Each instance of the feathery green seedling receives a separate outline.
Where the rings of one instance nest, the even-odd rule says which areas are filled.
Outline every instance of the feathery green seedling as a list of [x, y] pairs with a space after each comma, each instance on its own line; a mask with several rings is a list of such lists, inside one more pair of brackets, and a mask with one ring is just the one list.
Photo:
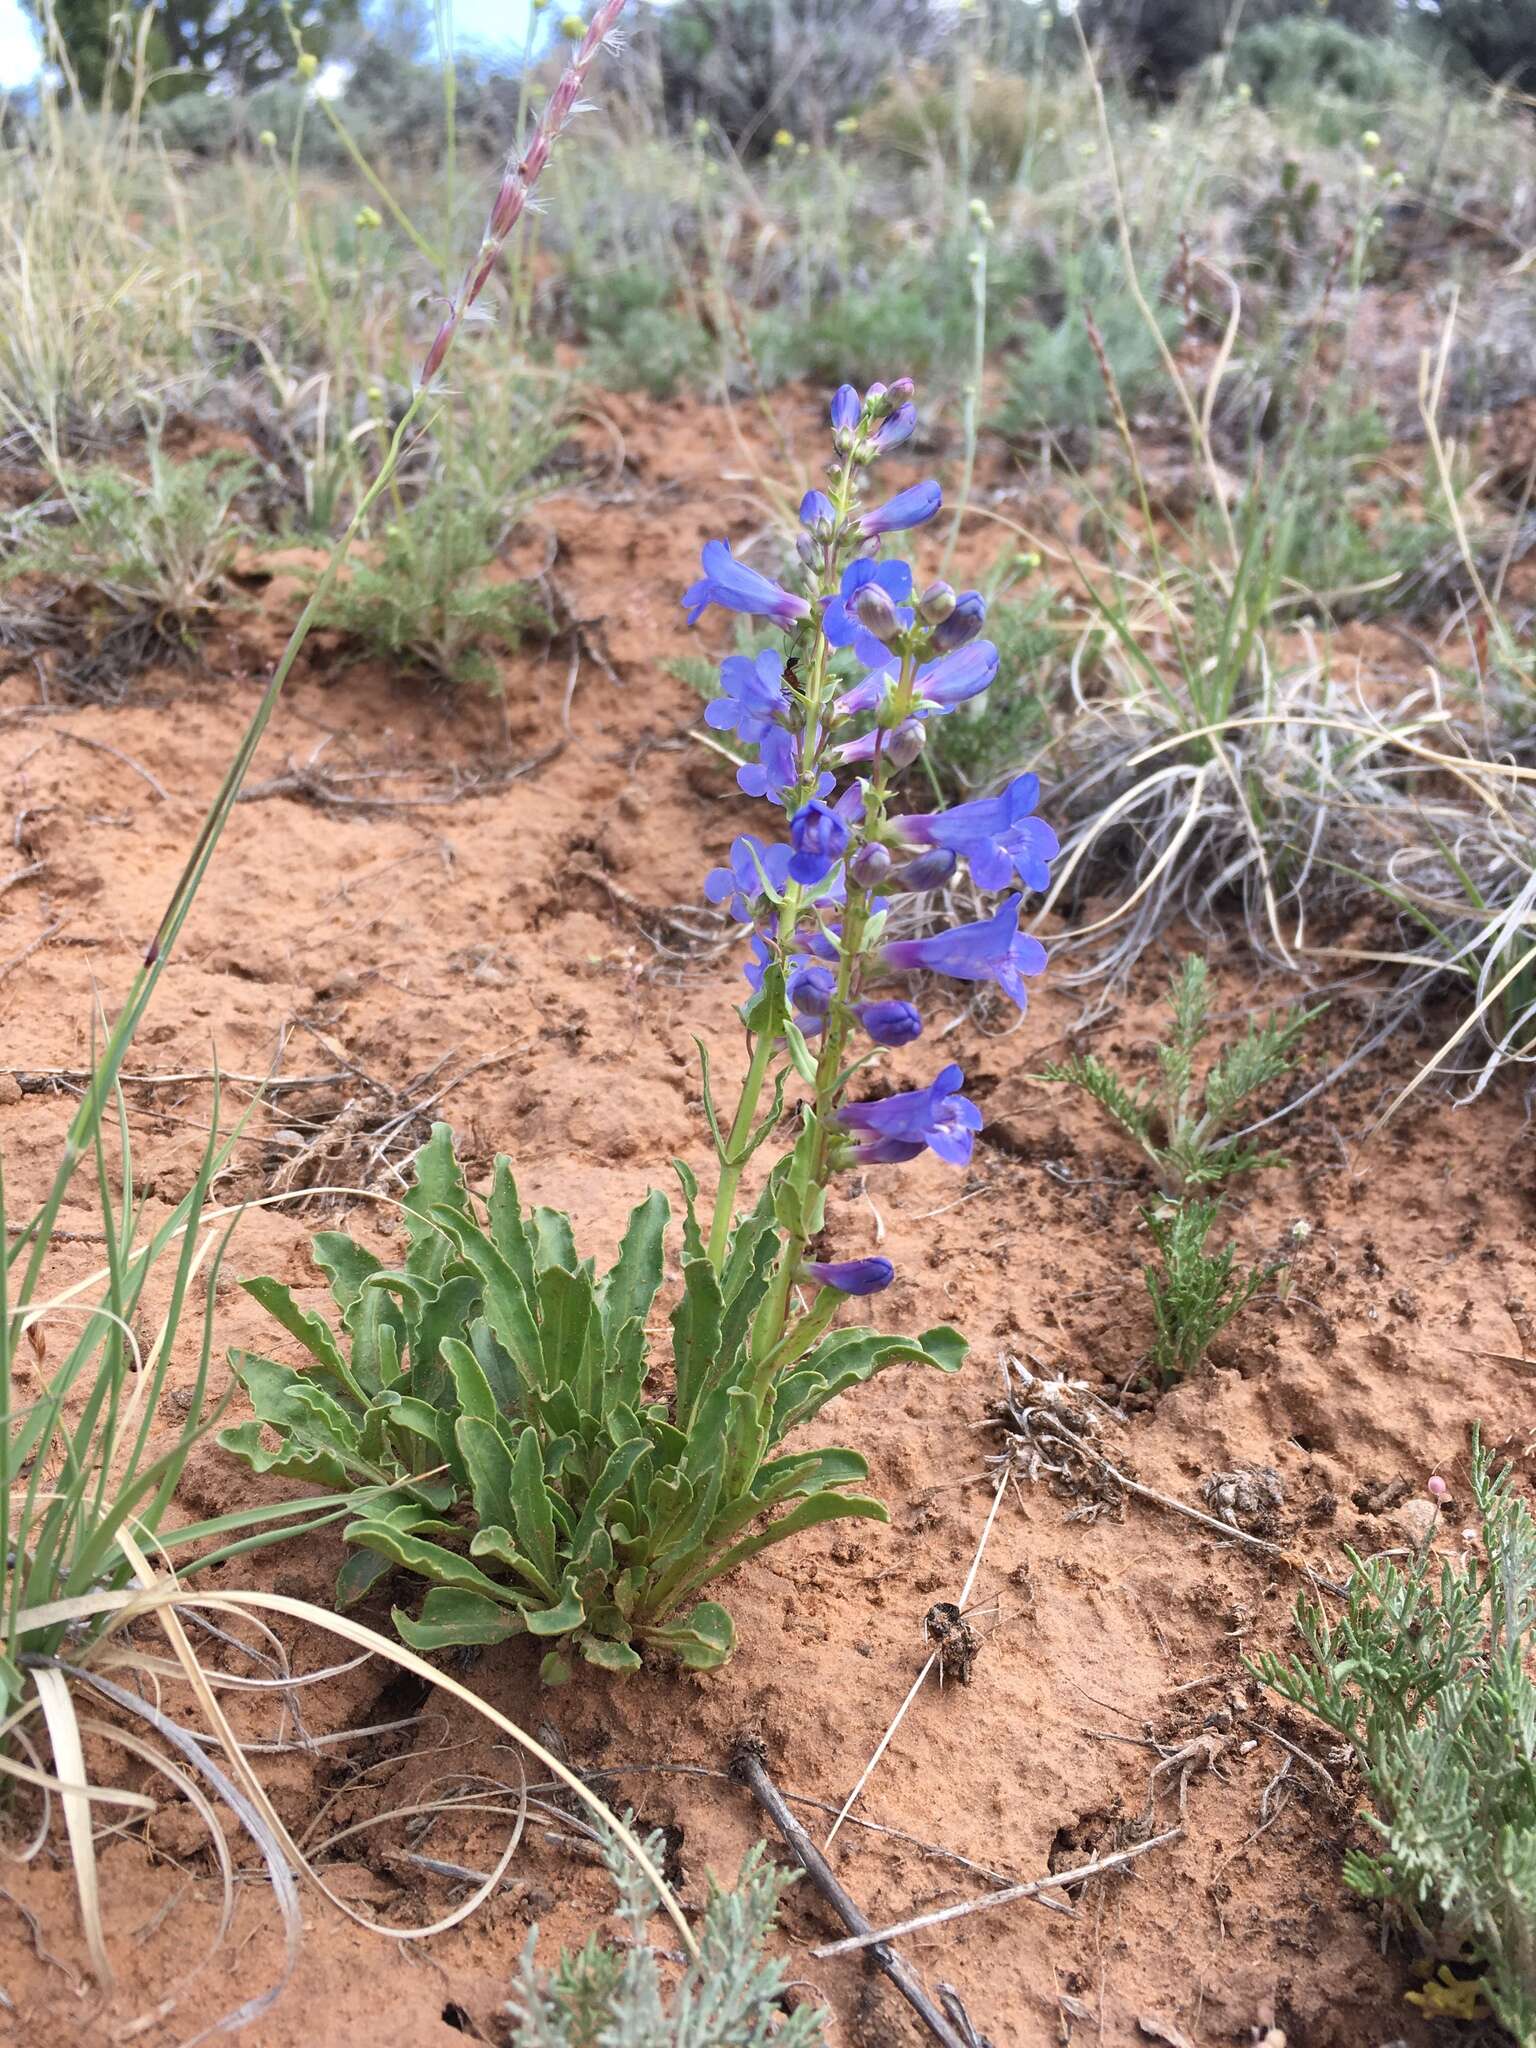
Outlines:
[[1243, 1174], [1283, 1164], [1282, 1158], [1231, 1127], [1262, 1092], [1292, 1072], [1298, 1040], [1323, 1007], [1249, 1020], [1243, 1036], [1219, 1055], [1200, 1079], [1196, 1065], [1209, 1029], [1208, 969], [1203, 957], [1190, 955], [1169, 986], [1170, 1029], [1157, 1050], [1159, 1076], [1152, 1088], [1135, 1088], [1095, 1054], [1082, 1054], [1044, 1068], [1040, 1078], [1077, 1087], [1097, 1101], [1119, 1130], [1136, 1143], [1155, 1171], [1164, 1197], [1142, 1211], [1161, 1263], [1142, 1268], [1157, 1327], [1150, 1361], [1164, 1386], [1195, 1369], [1216, 1337], [1282, 1269], [1276, 1265], [1237, 1270], [1231, 1243], [1212, 1253], [1208, 1244], [1229, 1182]]
[[1040, 1079], [1077, 1086], [1100, 1103], [1117, 1127], [1138, 1145], [1153, 1167], [1164, 1195], [1177, 1201], [1202, 1186], [1224, 1190], [1227, 1183], [1243, 1173], [1284, 1164], [1281, 1155], [1231, 1131], [1240, 1114], [1264, 1090], [1293, 1073], [1300, 1036], [1327, 1006], [1249, 1020], [1242, 1037], [1220, 1054], [1200, 1081], [1195, 1068], [1210, 1026], [1208, 968], [1203, 956], [1189, 955], [1169, 987], [1170, 1029], [1157, 1050], [1159, 1078], [1151, 1088], [1135, 1088], [1092, 1052], [1044, 1067]]
[[[785, 1966], [763, 1952], [782, 1894], [794, 1879], [766, 1861], [760, 1843], [748, 1852], [734, 1890], [724, 1890], [711, 1878], [699, 1933], [700, 1951], [669, 1998], [664, 1991], [649, 1930], [658, 1908], [654, 1890], [626, 1848], [598, 1826], [604, 1862], [620, 1899], [616, 1910], [625, 1938], [622, 1946], [609, 1947], [592, 1938], [578, 1953], [563, 1952], [552, 1973], [537, 1967], [537, 1927], [529, 1933], [510, 2006], [516, 2040], [539, 2048], [713, 2048], [819, 2048], [828, 2015], [804, 2004], [784, 2014]], [[659, 1830], [644, 1844], [653, 1863], [660, 1864], [665, 1845]]]
[[[1495, 1473], [1490, 1453], [1474, 1436], [1469, 1477], [1478, 1528], [1458, 1558], [1436, 1558], [1427, 1543], [1410, 1565], [1348, 1553], [1353, 1575], [1342, 1615], [1302, 1598], [1294, 1618], [1306, 1648], [1301, 1655], [1262, 1654], [1252, 1666], [1263, 1681], [1351, 1746], [1368, 1795], [1364, 1819], [1382, 1844], [1375, 1854], [1349, 1850], [1342, 1874], [1350, 1889], [1382, 1904], [1430, 1958], [1451, 1962], [1463, 1977], [1474, 1971], [1489, 2008], [1524, 2048], [1536, 2042], [1536, 1623], [1536, 1525], [1508, 1467]], [[1433, 1982], [1414, 1997], [1429, 2011], [1451, 2009]]]
[[1143, 1214], [1160, 1256], [1161, 1270], [1149, 1263], [1142, 1270], [1154, 1313], [1156, 1333], [1150, 1361], [1162, 1385], [1168, 1385], [1195, 1369], [1216, 1337], [1282, 1269], [1277, 1264], [1234, 1272], [1235, 1248], [1230, 1243], [1214, 1254], [1206, 1248], [1221, 1205], [1215, 1200], [1190, 1198], [1148, 1207]]
[[316, 622], [344, 633], [370, 655], [406, 663], [451, 683], [472, 683], [499, 691], [495, 652], [514, 652], [532, 632], [549, 629], [548, 618], [526, 583], [494, 581], [485, 573], [496, 556], [502, 522], [489, 504], [467, 502], [444, 484], [406, 508], [383, 529], [368, 561], [356, 560], [348, 576], [331, 587]]

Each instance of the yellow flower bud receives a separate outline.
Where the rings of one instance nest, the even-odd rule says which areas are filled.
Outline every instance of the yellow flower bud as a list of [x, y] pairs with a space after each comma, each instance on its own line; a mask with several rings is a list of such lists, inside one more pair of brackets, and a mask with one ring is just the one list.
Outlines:
[[358, 208], [354, 218], [354, 225], [360, 230], [374, 230], [382, 227], [382, 218], [375, 208], [366, 204]]
[[793, 148], [795, 140], [794, 134], [786, 129], [780, 128], [773, 137], [773, 146], [781, 150]]
[[258, 137], [258, 142], [261, 147], [267, 149], [275, 149], [277, 142], [277, 137], [274, 131], [269, 128], [261, 131]]
[[311, 52], [301, 52], [296, 61], [296, 70], [301, 79], [312, 80], [319, 70], [319, 58]]
[[855, 115], [848, 115], [838, 120], [834, 125], [835, 132], [841, 135], [852, 135], [858, 132], [860, 127], [859, 118]]
[[1381, 137], [1378, 132], [1372, 129], [1368, 129], [1361, 134], [1360, 145], [1362, 149], [1368, 152], [1373, 152], [1381, 146]]
[[575, 13], [568, 13], [562, 18], [560, 29], [563, 36], [573, 41], [580, 41], [586, 33], [587, 23], [583, 17]]

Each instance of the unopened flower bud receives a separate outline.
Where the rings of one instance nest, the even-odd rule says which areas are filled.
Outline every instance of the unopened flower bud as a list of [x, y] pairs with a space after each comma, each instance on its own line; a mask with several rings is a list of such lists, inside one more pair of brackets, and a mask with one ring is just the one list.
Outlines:
[[914, 1042], [922, 1033], [922, 1017], [913, 1004], [899, 999], [882, 999], [858, 1005], [856, 1013], [863, 1027], [876, 1044], [888, 1047], [898, 1047]]
[[913, 717], [905, 720], [893, 730], [883, 746], [886, 757], [897, 769], [907, 767], [918, 759], [926, 744], [926, 729], [921, 719]]
[[944, 886], [957, 867], [957, 855], [952, 849], [935, 847], [927, 850], [893, 873], [888, 884], [891, 888], [911, 892], [921, 892]]
[[860, 123], [858, 117], [854, 115], [850, 115], [840, 118], [834, 125], [834, 132], [843, 135], [853, 135], [859, 131]]
[[354, 227], [364, 231], [375, 230], [382, 227], [382, 217], [370, 204], [359, 207], [354, 217]]
[[819, 561], [819, 550], [816, 543], [810, 533], [802, 531], [795, 536], [795, 550], [801, 562], [809, 568], [815, 568]]
[[888, 396], [897, 405], [908, 403], [915, 397], [915, 383], [911, 377], [904, 377], [894, 381], [888, 388]]
[[711, 125], [708, 119], [701, 116], [695, 119], [693, 126], [693, 133], [697, 139], [705, 139], [711, 134]]
[[903, 629], [890, 595], [878, 583], [870, 582], [861, 586], [851, 601], [850, 608], [866, 631], [884, 644], [890, 645]]
[[1427, 1491], [1437, 1503], [1443, 1502], [1448, 1495], [1449, 1489], [1446, 1482], [1442, 1477], [1435, 1475], [1430, 1478], [1427, 1483]]
[[937, 626], [954, 611], [957, 599], [953, 586], [941, 579], [931, 584], [922, 594], [917, 603], [918, 616], [929, 626]]
[[948, 613], [933, 629], [930, 642], [936, 654], [949, 653], [965, 645], [980, 633], [986, 617], [986, 603], [977, 591], [961, 592]]
[[276, 147], [277, 137], [274, 131], [269, 128], [261, 131], [258, 137], [259, 145], [266, 149], [272, 149]]
[[803, 496], [799, 509], [799, 518], [803, 526], [825, 537], [829, 535], [835, 523], [835, 508], [827, 494], [819, 490], [810, 490]]
[[879, 886], [890, 872], [893, 864], [892, 857], [888, 849], [877, 842], [869, 842], [862, 846], [848, 863], [848, 874], [853, 883], [861, 889], [870, 890]]
[[1367, 152], [1373, 152], [1381, 146], [1381, 135], [1373, 129], [1367, 129], [1360, 136], [1360, 147]]
[[301, 78], [311, 80], [317, 75], [319, 68], [319, 59], [315, 54], [308, 52], [301, 52], [296, 61], [296, 71]]
[[795, 139], [794, 135], [786, 129], [782, 128], [775, 133], [773, 140], [774, 147], [781, 150], [793, 149]]
[[583, 17], [575, 13], [568, 13], [562, 18], [560, 29], [563, 36], [572, 41], [580, 41], [586, 33], [587, 23]]

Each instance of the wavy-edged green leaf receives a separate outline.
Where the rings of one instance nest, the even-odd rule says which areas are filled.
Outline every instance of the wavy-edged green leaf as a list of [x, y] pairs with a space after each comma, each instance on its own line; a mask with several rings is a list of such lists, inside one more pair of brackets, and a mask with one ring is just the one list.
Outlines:
[[363, 1519], [344, 1526], [343, 1539], [386, 1555], [395, 1563], [439, 1585], [480, 1592], [494, 1599], [504, 1592], [497, 1583], [461, 1554], [395, 1527], [391, 1522]]
[[519, 1549], [510, 1531], [501, 1526], [486, 1526], [477, 1530], [470, 1544], [470, 1555], [475, 1558], [489, 1557], [511, 1569], [532, 1589], [531, 1597], [548, 1602], [556, 1597], [556, 1586], [542, 1574], [529, 1558]]
[[599, 1371], [602, 1355], [602, 1330], [593, 1284], [587, 1275], [555, 1264], [543, 1266], [537, 1279], [544, 1386], [551, 1390], [562, 1386], [570, 1388], [579, 1414], [599, 1417], [601, 1406]]
[[530, 1634], [546, 1638], [569, 1634], [585, 1621], [585, 1608], [573, 1587], [567, 1584], [558, 1603], [544, 1609], [530, 1609], [525, 1616], [525, 1624]]
[[777, 1443], [791, 1430], [811, 1418], [836, 1395], [896, 1363], [923, 1363], [950, 1374], [960, 1368], [969, 1347], [966, 1340], [950, 1326], [936, 1326], [916, 1340], [889, 1337], [858, 1329], [838, 1330], [825, 1339], [777, 1384], [769, 1442]]
[[521, 1432], [513, 1456], [511, 1478], [512, 1521], [520, 1544], [552, 1587], [559, 1574], [554, 1511], [544, 1473], [543, 1459], [537, 1430], [530, 1425]]
[[256, 1276], [240, 1282], [241, 1287], [297, 1339], [322, 1368], [337, 1377], [360, 1401], [364, 1398], [330, 1327], [319, 1313], [302, 1308], [295, 1300], [289, 1287], [268, 1276]]
[[247, 1421], [220, 1431], [217, 1440], [220, 1446], [241, 1459], [258, 1475], [272, 1474], [298, 1482], [312, 1484], [339, 1491], [356, 1484], [358, 1471], [333, 1452], [285, 1434], [277, 1449], [268, 1449], [261, 1441], [262, 1424], [258, 1421]]
[[468, 1477], [468, 1485], [477, 1521], [510, 1529], [514, 1521], [513, 1459], [500, 1418], [488, 1418], [480, 1414], [466, 1413], [455, 1423], [455, 1437]]
[[524, 1631], [522, 1617], [516, 1608], [471, 1592], [439, 1587], [429, 1592], [417, 1619], [396, 1608], [393, 1614], [394, 1627], [407, 1646], [421, 1654], [467, 1645], [482, 1646], [499, 1644]]
[[631, 1674], [642, 1668], [642, 1659], [629, 1645], [614, 1639], [585, 1634], [577, 1640], [580, 1653], [585, 1661], [599, 1668], [620, 1674]]
[[480, 1277], [483, 1293], [483, 1315], [489, 1327], [531, 1385], [542, 1386], [543, 1356], [531, 1302], [514, 1268], [479, 1227], [447, 1210], [435, 1212], [460, 1254]]
[[529, 1301], [534, 1300], [536, 1287], [536, 1267], [534, 1239], [524, 1220], [522, 1204], [510, 1163], [505, 1156], [498, 1156], [494, 1164], [492, 1189], [487, 1205], [491, 1239], [496, 1249], [515, 1273]]
[[537, 1206], [530, 1212], [535, 1264], [538, 1273], [557, 1266], [571, 1273], [577, 1272], [581, 1263], [578, 1259], [570, 1219], [564, 1213], [545, 1206]]
[[394, 1569], [393, 1561], [382, 1553], [363, 1549], [355, 1551], [346, 1558], [339, 1570], [335, 1590], [335, 1605], [342, 1612], [361, 1601], [376, 1584]]
[[381, 1260], [344, 1232], [320, 1231], [313, 1237], [310, 1256], [326, 1278], [333, 1302], [345, 1321], [367, 1280], [383, 1270]]
[[687, 1616], [645, 1628], [641, 1633], [647, 1645], [671, 1651], [687, 1668], [700, 1671], [718, 1668], [728, 1660], [734, 1648], [735, 1632], [731, 1617], [725, 1608], [710, 1600], [697, 1604]]
[[700, 1189], [698, 1179], [686, 1162], [674, 1156], [671, 1163], [680, 1183], [684, 1200], [683, 1229], [684, 1262], [705, 1257], [705, 1244], [697, 1216], [697, 1206]]
[[688, 1260], [683, 1273], [684, 1291], [671, 1316], [676, 1389], [676, 1415], [678, 1427], [688, 1434], [697, 1408], [710, 1384], [720, 1354], [720, 1326], [724, 1309], [719, 1282], [707, 1256]]
[[890, 1515], [884, 1504], [870, 1497], [823, 1492], [805, 1499], [762, 1530], [739, 1541], [712, 1562], [686, 1577], [675, 1598], [724, 1574], [774, 1544], [807, 1529], [836, 1519], [864, 1519], [888, 1524]]
[[663, 1194], [653, 1190], [632, 1210], [615, 1265], [603, 1276], [596, 1291], [604, 1343], [615, 1381], [615, 1397], [632, 1404], [645, 1377], [646, 1347], [645, 1324], [663, 1279], [665, 1234], [671, 1212]]

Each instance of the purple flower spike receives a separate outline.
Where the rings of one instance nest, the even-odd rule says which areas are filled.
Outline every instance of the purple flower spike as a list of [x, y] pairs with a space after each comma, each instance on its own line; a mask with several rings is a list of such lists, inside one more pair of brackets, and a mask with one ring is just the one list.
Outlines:
[[852, 385], [844, 384], [834, 393], [829, 410], [830, 423], [835, 430], [847, 430], [857, 426], [862, 412], [862, 403], [858, 392]]
[[798, 883], [809, 886], [825, 880], [848, 844], [849, 830], [845, 819], [819, 799], [813, 799], [794, 814], [790, 824], [793, 855], [788, 865], [789, 877]]
[[963, 980], [995, 982], [1023, 1010], [1028, 1006], [1024, 976], [1040, 974], [1046, 965], [1046, 951], [1037, 939], [1017, 931], [1022, 895], [1016, 892], [1006, 899], [992, 918], [920, 939], [891, 942], [881, 949], [884, 964], [897, 971], [929, 971]]
[[1013, 887], [1015, 875], [1023, 887], [1043, 892], [1049, 885], [1049, 862], [1060, 852], [1057, 837], [1048, 824], [1033, 814], [1039, 794], [1038, 777], [1021, 774], [997, 797], [958, 805], [945, 812], [904, 817], [898, 822], [906, 842], [932, 849], [948, 849], [966, 859], [976, 884], [987, 891]]
[[805, 617], [810, 609], [806, 600], [787, 591], [771, 579], [733, 558], [728, 542], [717, 540], [705, 543], [701, 558], [704, 575], [687, 590], [682, 601], [688, 612], [688, 623], [693, 626], [710, 603], [750, 616], [768, 617], [781, 626], [792, 626]]
[[902, 405], [883, 421], [870, 442], [876, 454], [884, 454], [908, 440], [916, 427], [917, 414], [915, 405], [909, 402]]
[[897, 999], [883, 999], [858, 1005], [856, 1014], [865, 1031], [879, 1045], [893, 1048], [903, 1046], [916, 1040], [922, 1033], [922, 1017], [913, 1004]]
[[964, 1165], [971, 1157], [975, 1132], [983, 1127], [980, 1110], [960, 1093], [964, 1078], [959, 1065], [948, 1065], [927, 1089], [896, 1094], [879, 1101], [846, 1106], [837, 1113], [837, 1122], [862, 1139], [854, 1154], [856, 1163], [899, 1163], [912, 1158], [928, 1147], [949, 1164]]
[[882, 506], [863, 514], [859, 524], [860, 533], [867, 539], [890, 533], [908, 530], [925, 523], [936, 515], [942, 505], [942, 493], [937, 482], [930, 479], [906, 488]]
[[704, 892], [708, 901], [715, 904], [726, 904], [731, 917], [739, 923], [752, 924], [757, 905], [764, 893], [764, 873], [773, 888], [781, 890], [788, 878], [791, 848], [781, 844], [768, 846], [754, 836], [742, 835], [733, 842], [729, 865], [711, 870], [705, 879]]
[[891, 1260], [876, 1256], [857, 1260], [837, 1262], [807, 1262], [802, 1269], [804, 1276], [820, 1285], [851, 1295], [870, 1295], [886, 1289], [894, 1280], [895, 1270]]

